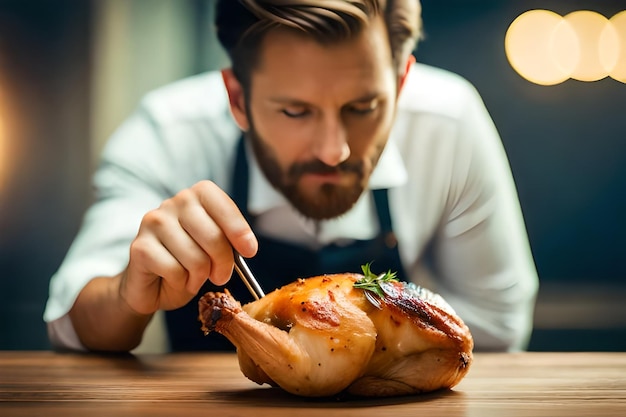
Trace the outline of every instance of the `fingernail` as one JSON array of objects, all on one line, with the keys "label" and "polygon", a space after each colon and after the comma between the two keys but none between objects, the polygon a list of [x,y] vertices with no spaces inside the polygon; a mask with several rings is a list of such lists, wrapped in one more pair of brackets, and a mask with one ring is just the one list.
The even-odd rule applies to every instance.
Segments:
[{"label": "fingernail", "polygon": [[253,233],[249,233],[244,239],[243,249],[245,249],[243,252],[244,256],[249,257],[251,257],[255,255],[258,249],[258,243],[256,237]]}]

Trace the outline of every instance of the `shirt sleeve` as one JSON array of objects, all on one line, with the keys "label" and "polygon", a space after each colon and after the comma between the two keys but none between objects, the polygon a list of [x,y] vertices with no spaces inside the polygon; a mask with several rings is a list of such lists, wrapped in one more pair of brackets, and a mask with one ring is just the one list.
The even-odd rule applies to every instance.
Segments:
[{"label": "shirt sleeve", "polygon": [[499,135],[478,93],[472,89],[458,129],[458,141],[452,165],[451,184],[446,204],[446,214],[436,240],[433,245],[433,251],[440,292],[450,303],[469,326],[475,340],[477,350],[510,351],[525,349],[530,337],[538,279],[511,170]]}]

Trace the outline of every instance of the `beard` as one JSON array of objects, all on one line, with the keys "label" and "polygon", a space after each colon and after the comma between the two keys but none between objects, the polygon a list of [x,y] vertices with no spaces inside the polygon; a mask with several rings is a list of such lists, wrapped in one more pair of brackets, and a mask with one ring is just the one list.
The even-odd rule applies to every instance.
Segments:
[{"label": "beard", "polygon": [[[293,207],[306,217],[315,220],[325,220],[337,217],[349,211],[360,197],[367,184],[371,172],[382,152],[381,145],[367,170],[364,161],[345,161],[336,166],[330,166],[319,160],[295,163],[285,170],[280,165],[273,149],[266,144],[256,131],[252,123],[245,135],[251,142],[255,156],[263,173],[274,188],[283,194]],[[333,173],[344,175],[351,175],[355,179],[348,185],[341,185],[328,183],[320,185],[317,189],[304,191],[300,185],[300,178],[306,174],[327,174]]]}]

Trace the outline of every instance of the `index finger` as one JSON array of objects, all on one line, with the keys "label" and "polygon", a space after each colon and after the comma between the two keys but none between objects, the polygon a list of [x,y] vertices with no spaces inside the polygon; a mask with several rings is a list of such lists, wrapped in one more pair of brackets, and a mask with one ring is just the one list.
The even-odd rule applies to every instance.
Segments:
[{"label": "index finger", "polygon": [[228,194],[214,183],[210,181],[202,181],[192,187],[197,189],[200,202],[207,213],[222,231],[235,250],[245,257],[251,257],[255,255],[258,249],[258,242],[250,226],[238,207]]}]

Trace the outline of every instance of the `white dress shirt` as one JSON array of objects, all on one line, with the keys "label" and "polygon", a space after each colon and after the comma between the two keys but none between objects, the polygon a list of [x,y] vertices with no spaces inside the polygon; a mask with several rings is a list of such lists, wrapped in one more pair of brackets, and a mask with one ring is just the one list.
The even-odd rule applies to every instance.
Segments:
[{"label": "white dress shirt", "polygon": [[[400,96],[397,117],[388,143],[371,178],[370,189],[388,188],[391,213],[402,262],[410,279],[441,294],[471,328],[477,350],[516,350],[525,348],[531,331],[533,310],[538,281],[511,172],[497,131],[478,93],[466,80],[449,72],[415,63]],[[230,190],[236,148],[240,133],[229,112],[227,95],[219,73],[213,72],[179,81],[147,95],[136,112],[114,134],[104,150],[101,164],[94,177],[96,200],[86,213],[82,227],[59,270],[51,279],[50,294],[44,315],[53,345],[61,348],[82,349],[67,314],[82,288],[94,277],[116,275],[127,266],[130,242],[136,235],[141,219],[146,212],[159,206],[162,201],[202,180],[210,179],[225,190]],[[348,243],[354,239],[372,239],[379,229],[371,194],[365,191],[353,209],[338,218],[316,224],[298,214],[266,180],[252,157],[249,187],[249,211],[258,216],[257,232],[316,248],[331,243]]]}]

